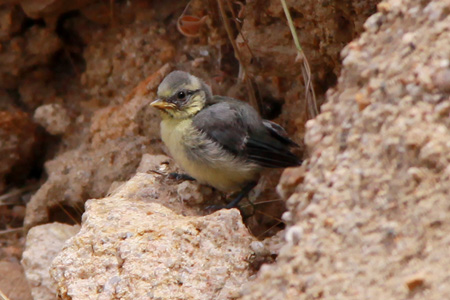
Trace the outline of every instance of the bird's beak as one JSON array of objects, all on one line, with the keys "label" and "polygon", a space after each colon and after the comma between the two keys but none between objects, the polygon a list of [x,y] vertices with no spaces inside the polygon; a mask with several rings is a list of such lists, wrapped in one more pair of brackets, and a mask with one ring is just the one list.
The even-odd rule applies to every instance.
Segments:
[{"label": "bird's beak", "polygon": [[156,108],[163,110],[174,109],[176,106],[174,104],[167,102],[166,101],[161,99],[158,99],[149,104]]}]

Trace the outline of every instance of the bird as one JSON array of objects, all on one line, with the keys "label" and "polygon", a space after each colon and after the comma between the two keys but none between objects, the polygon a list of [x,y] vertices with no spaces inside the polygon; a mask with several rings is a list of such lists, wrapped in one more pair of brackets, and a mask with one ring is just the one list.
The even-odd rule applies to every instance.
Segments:
[{"label": "bird", "polygon": [[235,199],[222,208],[234,208],[255,187],[262,171],[267,168],[283,168],[301,165],[302,161],[290,151],[290,147],[299,147],[288,136],[283,127],[269,120],[264,120],[252,106],[245,102],[229,97],[213,95],[210,86],[199,78],[187,72],[177,70],[170,73],[162,80],[157,90],[157,99],[149,104],[153,107],[159,109],[161,117],[160,130],[162,140],[174,160],[187,174],[171,174],[178,179],[195,180],[200,183],[208,185],[222,192],[239,192]]}]

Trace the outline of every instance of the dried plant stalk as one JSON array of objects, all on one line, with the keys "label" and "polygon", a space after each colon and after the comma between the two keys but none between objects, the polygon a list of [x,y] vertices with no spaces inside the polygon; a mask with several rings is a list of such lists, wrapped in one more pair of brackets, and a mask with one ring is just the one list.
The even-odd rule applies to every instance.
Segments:
[{"label": "dried plant stalk", "polygon": [[311,79],[311,72],[310,68],[309,63],[302,49],[298,39],[298,36],[285,0],[280,0],[292,35],[293,37],[294,43],[298,51],[298,55],[302,58],[303,64],[302,73],[305,85],[305,96],[309,114],[312,119],[317,116],[319,112],[318,108],[315,94],[313,86]]},{"label": "dried plant stalk", "polygon": [[240,53],[235,40],[233,36],[232,29],[225,11],[223,0],[217,0],[219,8],[226,32],[234,50],[235,55],[238,61],[243,74],[243,79],[246,85],[250,100],[249,102],[261,113],[261,105],[259,101],[257,101],[252,83],[247,72],[245,65],[243,64],[243,60]]}]

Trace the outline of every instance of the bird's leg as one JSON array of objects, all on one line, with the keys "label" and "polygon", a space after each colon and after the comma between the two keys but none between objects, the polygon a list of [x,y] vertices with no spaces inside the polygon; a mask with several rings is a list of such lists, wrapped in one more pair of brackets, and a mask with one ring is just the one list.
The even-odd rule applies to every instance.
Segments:
[{"label": "bird's leg", "polygon": [[224,207],[228,209],[236,207],[243,198],[248,195],[248,194],[257,184],[257,182],[250,182],[241,190],[234,200],[227,204],[227,205]]},{"label": "bird's leg", "polygon": [[180,181],[187,181],[185,180],[191,181],[195,181],[195,178],[194,178],[187,174],[185,174],[173,172],[174,173],[169,173],[168,176],[169,179]]}]

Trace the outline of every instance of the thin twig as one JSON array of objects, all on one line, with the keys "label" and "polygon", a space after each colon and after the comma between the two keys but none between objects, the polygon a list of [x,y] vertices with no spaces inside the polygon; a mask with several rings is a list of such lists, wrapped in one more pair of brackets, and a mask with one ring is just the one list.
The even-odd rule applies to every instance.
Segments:
[{"label": "thin twig", "polygon": [[305,82],[305,96],[307,101],[308,107],[309,112],[312,118],[318,115],[318,110],[316,98],[313,86],[311,79],[311,72],[310,68],[309,63],[304,53],[300,44],[296,30],[291,16],[285,0],[280,0],[282,4],[283,9],[288,22],[289,27],[296,47],[298,51],[298,55],[302,58],[303,62],[302,74]]},{"label": "thin twig", "polygon": [[[232,5],[231,1],[227,1],[228,8],[231,12],[236,25],[238,32],[241,36],[250,54],[252,60],[254,56],[252,51],[249,45],[247,40],[242,32],[242,29],[240,24],[238,21],[238,17],[236,16],[234,11]],[[241,2],[237,2],[235,3],[239,3]],[[241,5],[243,5],[242,2]]]},{"label": "thin twig", "polygon": [[255,205],[270,203],[285,201],[283,199],[279,198],[277,199],[265,200],[253,203],[255,204],[253,205]]},{"label": "thin twig", "polygon": [[62,204],[58,202],[58,205],[61,209],[75,224],[80,225],[80,224],[76,218],[69,213],[67,209],[66,210]]},{"label": "thin twig", "polygon": [[263,232],[258,235],[257,237],[258,239],[260,238],[268,232],[280,224],[284,222],[280,221],[278,222]]},{"label": "thin twig", "polygon": [[155,170],[151,169],[153,170],[149,170],[149,171],[158,175],[165,176],[168,174]]},{"label": "thin twig", "polygon": [[80,214],[80,216],[82,215],[84,211],[83,210],[79,205],[78,201],[77,203],[76,201],[73,205],[75,210]]},{"label": "thin twig", "polygon": [[64,53],[69,61],[71,66],[73,69],[78,79],[81,75],[81,74],[76,65],[67,47],[63,47],[64,51]]},{"label": "thin twig", "polygon": [[246,208],[246,207],[259,205],[264,204],[278,202],[280,202],[284,200],[280,198],[281,199],[265,200],[257,202],[253,202],[252,204],[242,205],[242,208]]},{"label": "thin twig", "polygon": [[273,219],[279,222],[284,223],[284,221],[279,218],[276,217],[271,215],[259,210],[256,210],[255,213],[259,213],[263,215]]},{"label": "thin twig", "polygon": [[233,36],[232,29],[225,11],[225,6],[224,8],[223,0],[217,0],[219,8],[224,25],[226,31],[231,44],[234,50],[235,55],[242,69],[243,74],[243,78],[247,88],[251,104],[261,113],[261,105],[257,100],[255,96],[255,92],[253,86],[249,77],[245,66],[239,50],[237,46],[236,42]]},{"label": "thin twig", "polygon": [[0,235],[11,233],[22,231],[24,230],[23,227],[18,227],[20,228],[16,228],[8,229],[0,231]]},{"label": "thin twig", "polygon": [[16,203],[8,203],[4,202],[4,201],[14,197],[16,197],[22,194],[30,191],[39,187],[39,184],[32,184],[19,189],[15,189],[7,193],[0,196],[0,206],[5,205],[9,205],[14,204]]}]

